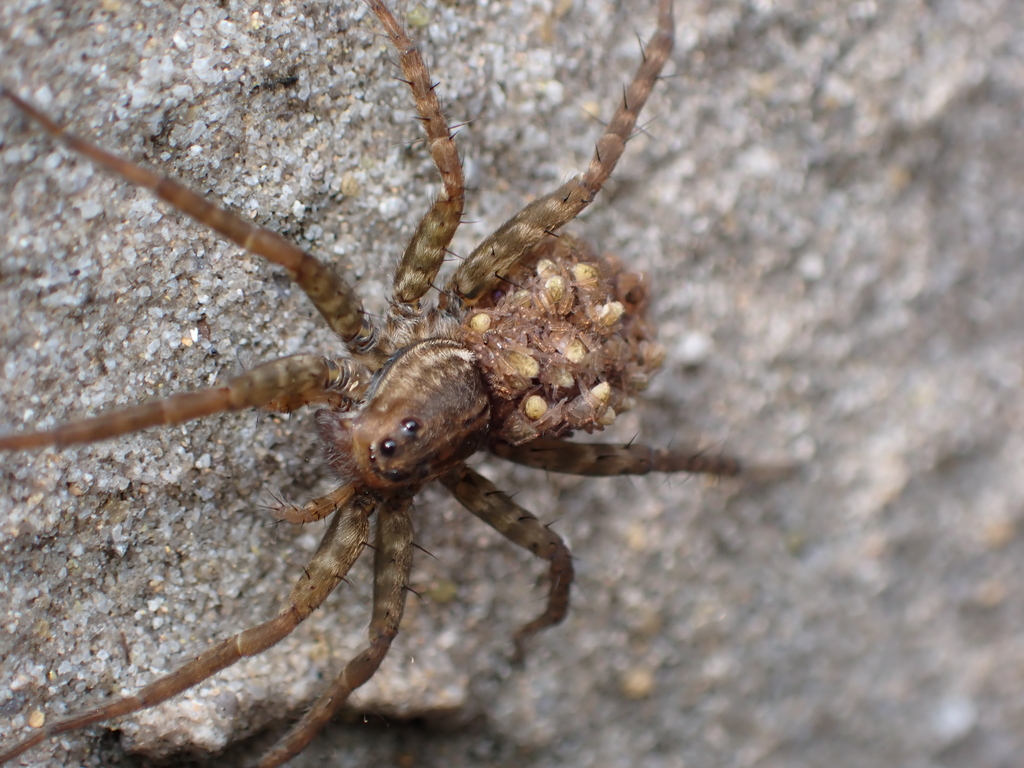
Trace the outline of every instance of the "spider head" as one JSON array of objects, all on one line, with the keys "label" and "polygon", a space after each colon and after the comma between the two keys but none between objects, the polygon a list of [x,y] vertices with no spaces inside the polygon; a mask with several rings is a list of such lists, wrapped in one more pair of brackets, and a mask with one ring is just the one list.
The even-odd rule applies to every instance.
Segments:
[{"label": "spider head", "polygon": [[379,467],[378,473],[391,482],[400,483],[408,481],[411,473],[405,465],[409,456],[414,454],[421,440],[422,424],[417,418],[403,418],[396,429],[387,431],[395,433],[389,434],[371,444],[368,455],[372,464]]},{"label": "spider head", "polygon": [[353,415],[323,411],[318,419],[321,434],[328,446],[328,458],[343,480],[381,489],[424,483],[448,472],[483,446],[489,427],[489,401],[472,354],[463,346],[447,339],[428,339],[400,350],[377,372],[367,392],[363,407]]}]

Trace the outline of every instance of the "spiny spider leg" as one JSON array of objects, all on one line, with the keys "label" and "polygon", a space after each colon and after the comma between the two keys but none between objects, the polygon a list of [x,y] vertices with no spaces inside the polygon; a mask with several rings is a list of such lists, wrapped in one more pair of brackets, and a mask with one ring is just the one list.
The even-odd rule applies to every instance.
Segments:
[{"label": "spiny spider leg", "polygon": [[525,640],[538,631],[561,622],[567,613],[571,586],[574,576],[571,553],[560,537],[528,511],[514,503],[508,496],[487,479],[469,467],[464,466],[440,480],[464,507],[514,543],[528,550],[538,557],[550,561],[549,577],[550,585],[546,609],[540,616],[518,629],[514,636],[516,661],[524,658]]},{"label": "spiny spider leg", "polygon": [[245,249],[285,268],[291,278],[303,290],[331,328],[347,343],[352,342],[353,351],[364,352],[371,348],[376,333],[364,315],[359,297],[335,270],[270,230],[258,227],[242,218],[208,201],[179,182],[151,171],[106,151],[64,129],[32,105],[1,85],[0,96],[5,97],[45,129],[49,134],[108,170],[120,175],[130,182],[147,189],[180,211],[219,233]]},{"label": "spiny spider leg", "polygon": [[398,302],[414,303],[427,292],[443,262],[447,249],[461,221],[465,197],[463,170],[454,138],[451,134],[422,56],[404,29],[381,0],[369,0],[368,4],[384,26],[397,52],[405,80],[413,94],[420,120],[424,127],[428,149],[443,181],[443,190],[419,224],[405,252],[395,276],[393,295]]},{"label": "spiny spider leg", "polygon": [[352,692],[370,679],[384,659],[398,630],[404,610],[408,582],[412,564],[413,530],[410,509],[414,494],[402,494],[383,502],[378,509],[376,525],[377,529],[374,554],[374,576],[373,607],[369,630],[369,646],[352,660],[306,713],[271,750],[258,761],[255,768],[275,768],[301,752],[344,703]]},{"label": "spiny spider leg", "polygon": [[734,476],[741,472],[740,462],[733,457],[709,454],[688,449],[654,449],[644,445],[580,444],[553,438],[542,438],[519,446],[496,441],[489,447],[494,454],[509,461],[530,467],[562,473],[591,476],[642,475],[652,472],[679,472],[712,474],[722,476]]},{"label": "spiny spider leg", "polygon": [[355,491],[355,485],[347,484],[339,487],[327,494],[311,500],[300,506],[292,504],[284,503],[273,509],[276,518],[284,522],[295,524],[305,524],[321,520],[328,516],[336,510],[348,503]]},{"label": "spiny spider leg", "polygon": [[18,450],[92,442],[135,432],[152,426],[177,424],[203,416],[255,407],[287,412],[307,403],[340,397],[350,403],[362,395],[368,383],[365,369],[346,359],[336,361],[320,356],[304,354],[286,357],[264,363],[232,379],[224,386],[182,393],[130,407],[106,412],[94,417],[66,423],[51,430],[0,435],[0,450]]},{"label": "spiny spider leg", "polygon": [[39,730],[29,738],[0,754],[0,764],[12,759],[32,747],[53,736],[154,706],[198,684],[244,657],[256,655],[277,643],[289,634],[322,603],[344,577],[365,546],[369,530],[369,518],[377,501],[369,494],[358,494],[333,520],[316,552],[290,594],[287,605],[276,618],[228,638],[168,675],[146,686],[135,695],[120,698],[89,711],[58,721]]},{"label": "spiny spider leg", "polygon": [[475,304],[547,234],[553,233],[576,216],[592,202],[613,170],[661,71],[673,48],[674,26],[671,0],[659,0],[658,30],[645,49],[643,60],[626,91],[623,100],[596,146],[595,153],[586,173],[581,177],[575,177],[553,192],[530,203],[479,244],[453,275],[447,286],[469,305]]}]

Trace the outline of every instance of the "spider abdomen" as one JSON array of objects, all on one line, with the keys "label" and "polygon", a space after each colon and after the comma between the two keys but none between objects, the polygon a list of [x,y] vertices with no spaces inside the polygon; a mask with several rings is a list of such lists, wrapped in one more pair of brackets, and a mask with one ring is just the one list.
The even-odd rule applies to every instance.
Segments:
[{"label": "spider abdomen", "polygon": [[665,351],[658,343],[646,316],[648,294],[645,276],[624,271],[617,259],[599,256],[586,244],[567,235],[542,240],[521,269],[509,276],[502,289],[477,304],[465,317],[461,330],[465,344],[476,355],[491,398],[492,436],[514,445],[541,437],[555,437],[575,430],[598,431],[632,406],[635,394],[646,388],[650,375],[663,363]]}]

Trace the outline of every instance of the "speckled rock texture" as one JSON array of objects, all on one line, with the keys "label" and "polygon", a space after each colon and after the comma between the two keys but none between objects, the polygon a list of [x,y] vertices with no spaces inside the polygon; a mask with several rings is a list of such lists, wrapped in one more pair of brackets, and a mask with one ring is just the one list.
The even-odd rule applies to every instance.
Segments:
[{"label": "speckled rock texture", "polygon": [[[511,632],[540,608],[539,565],[432,488],[417,504],[418,553],[408,616],[389,659],[355,702],[357,715],[328,728],[292,766],[590,766],[636,768],[759,766],[1017,766],[1024,749],[1024,397],[1024,5],[1011,0],[680,2],[676,52],[608,189],[571,230],[654,276],[653,314],[669,356],[642,404],[613,427],[610,439],[699,445],[760,461],[798,461],[797,473],[775,484],[657,477],[591,480],[550,476],[480,457],[479,468],[572,542],[579,580],[567,623],[536,638],[523,668],[509,664]],[[26,2],[0,3],[0,80],[101,145],[162,170],[338,264],[374,310],[381,307],[397,257],[438,184],[388,46],[362,2]],[[275,498],[302,501],[330,486],[308,412],[287,419],[242,412],[71,450],[5,455],[0,466],[0,738],[141,686],[227,635],[275,614],[322,530],[273,524]],[[335,353],[341,348],[287,279],[44,137],[7,103],[0,110],[0,429],[19,430],[212,383],[254,363],[295,352]],[[583,167],[653,24],[653,0],[426,1],[398,5],[411,18],[458,133],[472,191],[455,252],[462,253],[520,206]],[[369,615],[369,562],[365,556],[324,608],[277,648],[227,671],[158,709],[57,739],[21,759],[32,766],[148,765],[158,758],[234,767],[272,740],[361,645]]]}]

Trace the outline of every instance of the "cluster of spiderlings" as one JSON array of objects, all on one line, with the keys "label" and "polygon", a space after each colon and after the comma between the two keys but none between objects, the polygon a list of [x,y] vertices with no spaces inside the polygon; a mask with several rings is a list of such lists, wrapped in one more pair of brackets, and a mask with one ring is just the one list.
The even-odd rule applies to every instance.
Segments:
[{"label": "cluster of spiderlings", "polygon": [[477,356],[491,394],[493,436],[515,445],[540,437],[560,436],[575,430],[600,430],[633,405],[635,395],[646,387],[650,376],[662,363],[666,352],[656,341],[645,315],[648,296],[645,276],[624,271],[618,259],[598,256],[584,243],[566,235],[545,239],[524,268],[509,276],[503,287],[469,311],[462,325],[464,341]]}]

